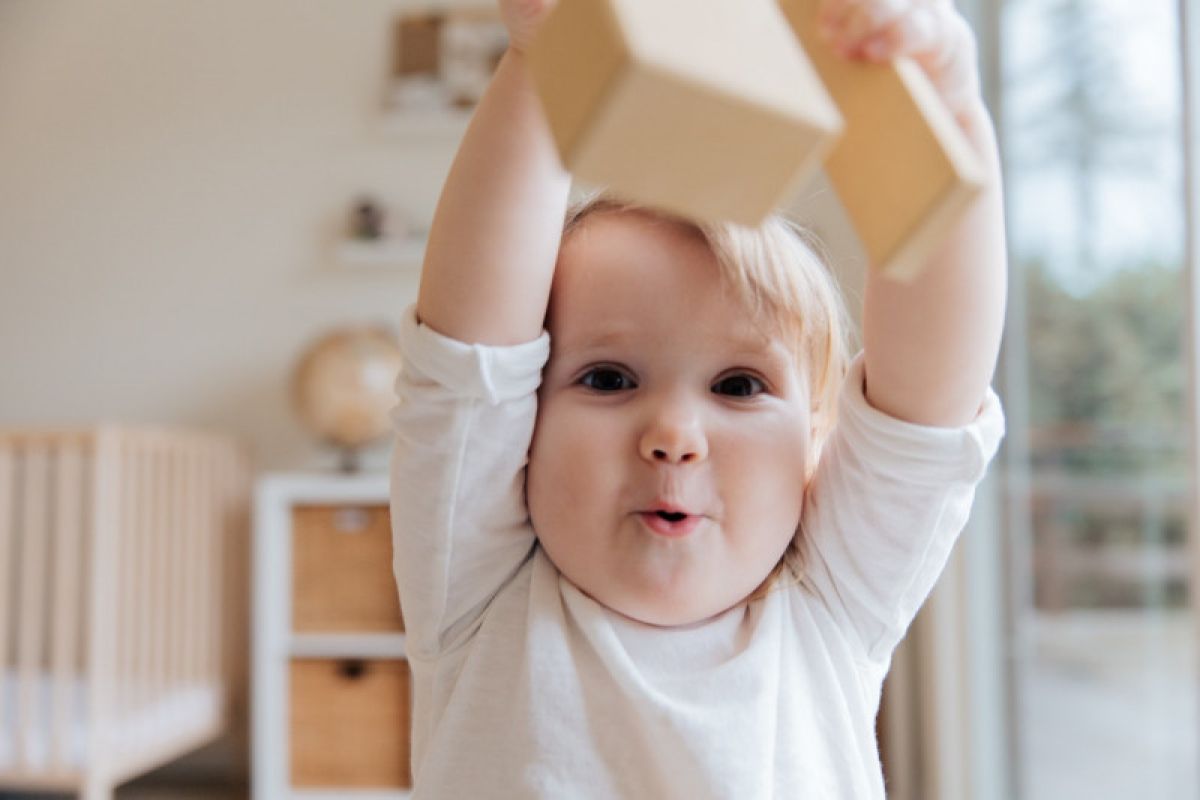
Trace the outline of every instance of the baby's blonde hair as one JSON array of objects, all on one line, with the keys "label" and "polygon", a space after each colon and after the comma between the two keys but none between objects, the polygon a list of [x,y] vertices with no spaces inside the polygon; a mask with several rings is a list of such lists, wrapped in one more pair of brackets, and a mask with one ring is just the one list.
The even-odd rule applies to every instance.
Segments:
[{"label": "baby's blonde hair", "polygon": [[[806,477],[811,477],[824,444],[836,420],[838,394],[849,363],[849,322],[842,296],[821,255],[823,248],[813,235],[794,221],[775,213],[753,229],[732,223],[697,223],[669,213],[627,202],[599,192],[579,201],[568,209],[563,230],[563,241],[591,215],[604,212],[632,212],[674,222],[700,235],[715,256],[725,285],[750,316],[760,324],[766,334],[781,339],[798,362],[810,395],[812,430]],[[761,599],[788,568],[797,577],[804,571],[795,536],[780,561],[749,600]]]}]

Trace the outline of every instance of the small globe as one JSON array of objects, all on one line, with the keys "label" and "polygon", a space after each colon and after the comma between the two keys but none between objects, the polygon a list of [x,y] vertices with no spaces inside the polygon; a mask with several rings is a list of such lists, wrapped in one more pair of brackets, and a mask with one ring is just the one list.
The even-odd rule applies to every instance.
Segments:
[{"label": "small globe", "polygon": [[323,442],[342,448],[344,457],[343,468],[353,469],[356,463],[356,450],[384,438],[390,428],[388,413],[395,404],[394,384],[400,369],[401,359],[399,345],[390,331],[384,326],[355,326],[336,329],[320,337],[305,350],[293,373],[293,405],[304,426]]}]

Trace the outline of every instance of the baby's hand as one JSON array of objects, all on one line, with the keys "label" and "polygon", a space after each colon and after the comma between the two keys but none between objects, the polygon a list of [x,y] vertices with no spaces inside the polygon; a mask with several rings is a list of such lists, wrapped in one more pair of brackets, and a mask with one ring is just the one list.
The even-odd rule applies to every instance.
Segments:
[{"label": "baby's hand", "polygon": [[555,3],[555,0],[499,0],[500,11],[503,21],[509,32],[510,46],[515,50],[525,52],[532,41],[541,22]]},{"label": "baby's hand", "polygon": [[968,23],[955,9],[952,0],[823,0],[819,21],[822,32],[843,56],[878,62],[888,61],[898,56],[909,56],[923,68],[951,110],[956,113],[964,112],[980,101],[980,85],[976,61],[976,42]]}]

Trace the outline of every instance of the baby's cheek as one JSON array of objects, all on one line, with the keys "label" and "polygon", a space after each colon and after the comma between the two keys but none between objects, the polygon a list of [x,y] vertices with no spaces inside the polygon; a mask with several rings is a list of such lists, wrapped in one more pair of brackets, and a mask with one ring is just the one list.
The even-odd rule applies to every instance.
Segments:
[{"label": "baby's cheek", "polygon": [[530,508],[536,525],[539,514],[547,524],[567,498],[577,498],[581,482],[585,483],[586,471],[595,455],[592,440],[595,436],[594,428],[586,417],[567,405],[550,402],[540,409],[532,440],[527,478],[527,490]]},{"label": "baby's cheek", "polygon": [[793,435],[787,432],[780,432],[775,435],[762,438],[754,449],[758,455],[753,465],[744,467],[746,473],[755,475],[753,491],[758,495],[757,500],[790,515],[794,508],[797,514],[804,489],[807,464],[807,436]]}]

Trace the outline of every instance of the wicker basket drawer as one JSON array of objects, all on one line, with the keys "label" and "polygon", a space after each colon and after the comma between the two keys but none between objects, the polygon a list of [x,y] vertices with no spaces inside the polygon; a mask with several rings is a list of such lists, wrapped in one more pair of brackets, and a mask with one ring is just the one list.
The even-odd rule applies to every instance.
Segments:
[{"label": "wicker basket drawer", "polygon": [[397,660],[293,659],[290,668],[290,782],[296,788],[410,788],[410,680],[407,661]]},{"label": "wicker basket drawer", "polygon": [[404,630],[392,568],[392,554],[389,510],[386,506],[299,505],[293,508],[293,537],[292,624],[294,631],[300,633],[331,632],[400,632]]}]

